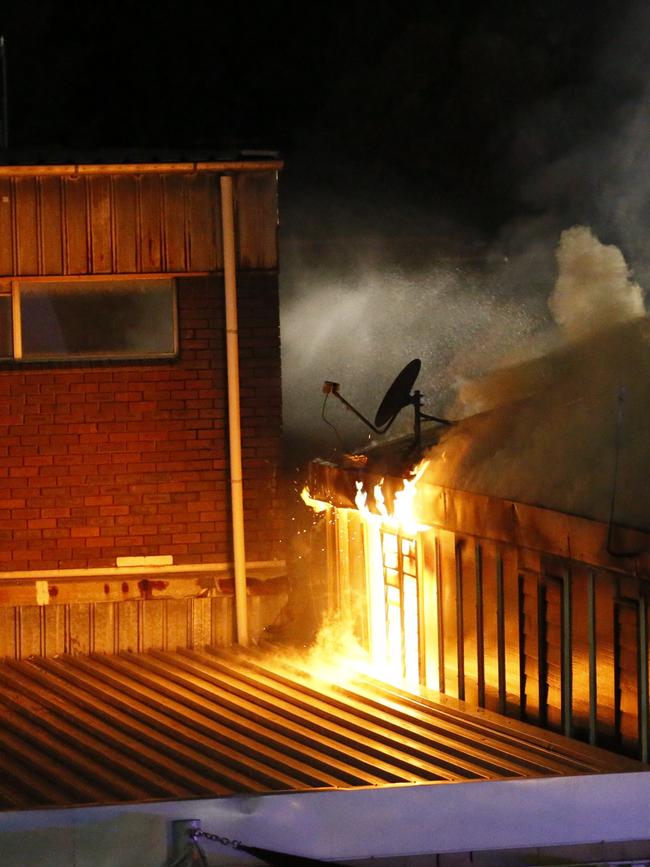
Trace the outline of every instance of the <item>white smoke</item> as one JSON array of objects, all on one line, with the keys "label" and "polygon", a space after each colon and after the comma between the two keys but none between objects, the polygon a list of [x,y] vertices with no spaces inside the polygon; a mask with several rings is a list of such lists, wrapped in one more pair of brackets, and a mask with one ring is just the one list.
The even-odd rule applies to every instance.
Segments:
[{"label": "white smoke", "polygon": [[616,246],[602,244],[586,226],[576,226],[562,233],[556,256],[559,269],[559,276],[549,300],[549,306],[555,320],[570,338],[579,338],[642,316],[645,312],[641,287],[631,279],[629,270],[621,252]]},{"label": "white smoke", "polygon": [[635,527],[650,528],[650,383],[650,322],[645,315],[641,288],[632,280],[620,250],[600,243],[586,227],[575,227],[562,234],[557,257],[559,275],[549,303],[560,326],[536,345],[551,349],[516,364],[504,364],[487,375],[462,387],[457,407],[481,410],[454,426],[432,450],[426,478],[430,482],[553,508],[607,522],[614,483],[613,472],[617,448],[620,452],[616,521]]}]

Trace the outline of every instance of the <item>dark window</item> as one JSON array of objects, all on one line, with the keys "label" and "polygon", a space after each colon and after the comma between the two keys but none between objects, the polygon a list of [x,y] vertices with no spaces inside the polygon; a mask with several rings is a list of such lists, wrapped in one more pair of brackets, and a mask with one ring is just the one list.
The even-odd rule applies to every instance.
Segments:
[{"label": "dark window", "polygon": [[26,360],[169,357],[176,354],[177,342],[175,281],[171,279],[151,279],[131,278],[124,280],[119,279],[17,282],[20,316],[21,352],[15,354]]}]

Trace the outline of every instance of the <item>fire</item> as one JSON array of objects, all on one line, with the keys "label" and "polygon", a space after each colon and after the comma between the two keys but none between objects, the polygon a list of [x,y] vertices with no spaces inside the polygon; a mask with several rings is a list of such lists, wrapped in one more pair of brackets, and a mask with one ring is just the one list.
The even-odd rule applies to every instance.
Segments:
[{"label": "fire", "polygon": [[[422,461],[402,483],[402,488],[394,493],[392,508],[389,512],[382,479],[373,488],[374,510],[368,506],[368,494],[362,481],[356,481],[355,504],[362,522],[366,567],[366,588],[365,613],[368,623],[370,666],[356,666],[378,678],[415,687],[420,681],[420,658],[419,621],[420,595],[417,538],[419,532],[428,528],[418,517],[416,507],[417,485],[428,465],[428,461]],[[303,501],[318,511],[323,511],[329,504],[313,499],[306,487],[302,495]]]}]

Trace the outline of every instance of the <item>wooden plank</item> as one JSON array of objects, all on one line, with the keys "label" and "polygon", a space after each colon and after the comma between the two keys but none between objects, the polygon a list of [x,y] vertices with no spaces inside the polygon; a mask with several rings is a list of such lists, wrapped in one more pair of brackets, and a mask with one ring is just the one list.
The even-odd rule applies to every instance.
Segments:
[{"label": "wooden plank", "polygon": [[213,646],[222,647],[226,647],[233,644],[235,632],[235,613],[234,598],[231,596],[216,596],[211,599],[210,612],[211,619],[210,630],[210,642]]},{"label": "wooden plank", "polygon": [[457,539],[462,586],[462,629],[463,651],[464,699],[474,705],[479,705],[479,684],[478,637],[476,579],[477,568],[476,555],[476,547],[472,538]]},{"label": "wooden plank", "polygon": [[216,179],[208,175],[197,174],[186,176],[187,194],[187,215],[186,230],[189,242],[189,268],[193,271],[213,271],[223,267],[223,256],[218,253],[221,249],[221,229],[217,211],[219,201],[216,191]]},{"label": "wooden plank", "polygon": [[277,268],[277,227],[278,223],[277,184],[274,173],[243,173],[236,177],[237,225],[239,264],[241,268],[252,270]]},{"label": "wooden plank", "polygon": [[208,597],[191,599],[189,608],[190,630],[190,647],[198,649],[210,644],[211,638],[211,608],[212,600]]},{"label": "wooden plank", "polygon": [[66,606],[47,605],[41,607],[41,626],[43,634],[41,642],[41,646],[45,656],[50,657],[64,653],[66,649]]},{"label": "wooden plank", "polygon": [[64,254],[62,182],[60,178],[49,176],[38,178],[40,190],[40,235],[42,247],[41,253],[42,273],[46,275],[61,275],[63,271]]},{"label": "wooden plank", "polygon": [[638,672],[638,607],[624,602],[620,601],[615,605],[617,646],[616,651],[617,673],[616,677],[617,719],[617,728],[622,746],[627,752],[634,753],[638,751],[639,745],[638,709],[639,703]]},{"label": "wooden plank", "polygon": [[42,655],[42,629],[40,620],[41,616],[41,611],[40,606],[34,605],[25,605],[16,610],[18,614],[17,619],[18,639],[17,643],[18,653],[18,658],[25,658],[33,655],[37,656]]},{"label": "wooden plank", "polygon": [[143,652],[152,649],[164,649],[165,645],[166,615],[165,600],[152,599],[142,601],[140,610],[141,618],[139,625],[139,630],[141,634],[138,638],[138,646]]},{"label": "wooden plank", "polygon": [[612,747],[615,743],[615,687],[614,664],[614,582],[608,573],[597,571],[595,588],[596,636],[597,715],[597,737],[599,745]]},{"label": "wooden plank", "polygon": [[86,654],[90,652],[92,647],[91,636],[91,616],[92,606],[87,603],[73,603],[65,607],[68,609],[68,632],[66,652],[76,654]]},{"label": "wooden plank", "polygon": [[438,594],[436,560],[436,535],[432,532],[420,534],[419,541],[421,572],[422,618],[421,630],[423,646],[424,672],[424,682],[427,687],[436,690],[441,690],[439,643],[440,639],[438,613]]},{"label": "wooden plank", "polygon": [[585,566],[572,563],[571,572],[572,646],[571,664],[572,674],[572,722],[574,735],[588,741],[590,721],[590,664],[589,641],[589,590],[590,570]]},{"label": "wooden plank", "polygon": [[93,626],[92,635],[92,648],[93,652],[104,653],[114,653],[117,651],[116,630],[116,612],[117,604],[110,602],[92,603],[91,612],[91,621]]},{"label": "wooden plank", "polygon": [[539,659],[538,587],[539,575],[525,571],[522,575],[522,610],[523,616],[522,631],[524,644],[522,653],[524,666],[525,698],[524,704],[526,721],[538,723],[540,718]]},{"label": "wooden plank", "polygon": [[188,647],[188,599],[165,599],[166,611],[166,620],[165,649],[174,650],[179,647]]},{"label": "wooden plank", "polygon": [[452,532],[441,530],[439,533],[441,606],[443,627],[444,671],[445,693],[455,698],[459,698],[459,670],[458,611],[455,538]]},{"label": "wooden plank", "polygon": [[485,682],[485,707],[496,712],[499,708],[499,648],[497,614],[497,567],[498,555],[497,546],[492,541],[485,541],[482,546],[483,596],[483,649],[484,655],[483,662]]},{"label": "wooden plank", "polygon": [[15,225],[17,252],[17,275],[39,275],[39,257],[38,242],[39,224],[37,203],[38,199],[37,178],[17,178],[15,182]]},{"label": "wooden plank", "polygon": [[129,651],[137,653],[140,649],[141,636],[139,631],[141,614],[140,607],[142,603],[138,600],[131,600],[115,604],[117,643],[117,652]]},{"label": "wooden plank", "polygon": [[113,205],[112,209],[115,269],[117,273],[135,273],[140,271],[137,254],[138,246],[137,242],[138,234],[136,177],[130,175],[119,175],[112,178],[112,195]]},{"label": "wooden plank", "polygon": [[13,216],[14,198],[12,182],[9,178],[0,178],[0,275],[12,276],[15,272],[14,265],[14,231]]},{"label": "wooden plank", "polygon": [[89,192],[91,268],[92,272],[96,274],[109,273],[113,272],[111,226],[111,186],[109,177],[101,176],[94,176],[87,179]]},{"label": "wooden plank", "polygon": [[504,641],[505,663],[505,709],[507,714],[519,718],[521,714],[521,703],[523,696],[520,695],[521,685],[520,652],[520,616],[519,575],[517,553],[516,549],[511,547],[501,549],[503,581]]},{"label": "wooden plank", "polygon": [[165,271],[188,271],[187,240],[185,235],[186,217],[186,204],[185,200],[186,184],[184,177],[177,175],[164,175],[162,179],[162,195],[163,217],[162,227],[163,243],[163,259]]},{"label": "wooden plank", "polygon": [[18,659],[17,637],[18,639],[17,628],[18,609],[14,607],[2,607],[0,610],[0,659]]},{"label": "wooden plank", "polygon": [[144,175],[138,180],[139,198],[139,224],[140,254],[141,258],[140,269],[143,273],[154,273],[162,271],[162,200],[160,175]]},{"label": "wooden plank", "polygon": [[67,274],[85,274],[90,272],[89,246],[86,191],[86,179],[77,177],[66,177],[63,182],[65,223],[64,227],[65,243],[65,270]]}]

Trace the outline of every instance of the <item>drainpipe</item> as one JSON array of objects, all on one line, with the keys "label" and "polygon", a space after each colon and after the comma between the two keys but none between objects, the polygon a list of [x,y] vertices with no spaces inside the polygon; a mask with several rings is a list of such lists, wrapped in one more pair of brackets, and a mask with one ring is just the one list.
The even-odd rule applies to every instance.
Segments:
[{"label": "drainpipe", "polygon": [[244,528],[243,489],[241,446],[239,372],[239,356],[237,306],[236,255],[234,220],[233,180],[231,175],[222,175],[220,179],[222,236],[223,242],[225,303],[226,313],[226,350],[227,362],[231,505],[232,515],[235,592],[236,636],[238,644],[246,646],[248,641],[246,567]]}]

